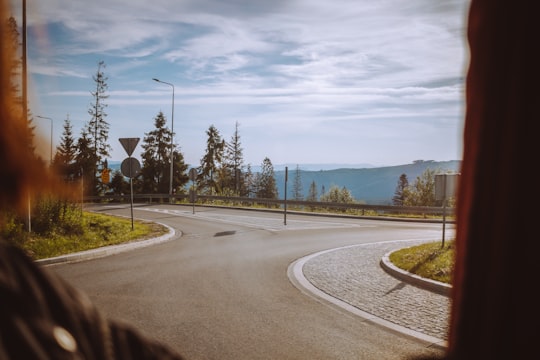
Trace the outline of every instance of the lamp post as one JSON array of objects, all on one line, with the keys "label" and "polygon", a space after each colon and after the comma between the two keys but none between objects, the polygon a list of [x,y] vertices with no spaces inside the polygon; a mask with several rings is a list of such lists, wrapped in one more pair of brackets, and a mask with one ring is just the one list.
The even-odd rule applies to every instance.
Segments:
[{"label": "lamp post", "polygon": [[[173,166],[174,160],[173,156],[173,152],[174,124],[174,85],[171,83],[167,83],[169,82],[162,81],[156,78],[153,78],[154,81],[166,84],[172,87],[172,105],[171,126],[171,131],[170,152],[170,176],[169,195],[172,196],[173,180]],[[170,201],[172,201],[172,198],[170,198]]]},{"label": "lamp post", "polygon": [[52,118],[40,116],[38,114],[37,118],[46,119],[50,120],[50,125],[51,123],[50,130],[50,164],[52,164],[53,142],[53,120]]}]

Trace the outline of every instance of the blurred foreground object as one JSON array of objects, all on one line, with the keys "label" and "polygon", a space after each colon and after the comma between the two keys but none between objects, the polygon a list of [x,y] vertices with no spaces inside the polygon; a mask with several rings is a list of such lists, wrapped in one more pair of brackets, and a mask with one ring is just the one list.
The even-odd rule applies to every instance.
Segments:
[{"label": "blurred foreground object", "polygon": [[525,1],[512,2],[500,0],[472,0],[468,20],[468,37],[470,48],[470,61],[466,85],[466,112],[464,136],[464,152],[459,189],[457,214],[456,255],[449,343],[449,358],[454,359],[525,359],[538,357],[534,344],[538,336],[536,327],[540,320],[537,297],[531,294],[539,278],[538,255],[539,244],[536,226],[538,215],[528,207],[536,197],[536,178],[528,169],[535,168],[538,161],[537,131],[532,125],[540,120],[540,44],[538,40],[540,21],[535,2]]},{"label": "blurred foreground object", "polygon": [[[160,343],[142,336],[139,332],[127,325],[115,323],[105,319],[84,295],[47,270],[40,267],[17,248],[6,244],[0,237],[0,359],[181,359],[181,357]],[[0,55],[0,176],[2,183],[0,190],[0,229],[5,225],[1,217],[10,211],[23,211],[31,194],[44,194],[51,193],[64,195],[62,188],[43,161],[34,155],[27,117],[11,83],[16,59],[11,41],[13,33],[8,21],[9,17],[8,1],[0,0],[0,36],[2,40]]]}]

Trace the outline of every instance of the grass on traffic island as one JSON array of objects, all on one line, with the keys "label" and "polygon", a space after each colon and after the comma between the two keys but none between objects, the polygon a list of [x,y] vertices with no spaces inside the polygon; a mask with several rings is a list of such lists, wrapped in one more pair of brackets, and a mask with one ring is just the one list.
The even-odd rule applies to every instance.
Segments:
[{"label": "grass on traffic island", "polygon": [[453,240],[446,241],[443,247],[441,242],[434,242],[411,247],[398,250],[390,254],[389,259],[394,265],[404,270],[422,277],[449,284],[451,284],[454,265],[455,245]]},{"label": "grass on traffic island", "polygon": [[23,250],[36,260],[53,257],[106,246],[147,239],[160,236],[168,232],[167,228],[159,224],[137,220],[133,220],[133,229],[132,227],[131,218],[126,218],[89,212],[83,212],[81,231],[77,234],[72,234],[68,235],[56,233],[47,234],[46,236],[40,236],[33,234],[22,244]]}]

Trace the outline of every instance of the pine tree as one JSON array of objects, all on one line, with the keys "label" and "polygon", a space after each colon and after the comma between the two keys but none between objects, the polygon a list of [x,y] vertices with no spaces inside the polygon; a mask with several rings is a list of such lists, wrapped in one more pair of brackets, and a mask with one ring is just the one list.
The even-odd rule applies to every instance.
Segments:
[{"label": "pine tree", "polygon": [[406,198],[407,194],[407,189],[409,185],[407,175],[405,174],[401,174],[396,187],[394,195],[392,199],[393,205],[399,206],[403,206],[405,203]]},{"label": "pine tree", "polygon": [[[164,113],[160,111],[154,120],[155,129],[145,134],[143,141],[142,147],[144,151],[141,155],[142,160],[140,192],[149,193],[160,193],[164,194],[168,193],[170,185],[170,172],[171,150],[170,145],[172,134],[171,130],[165,126],[166,120]],[[184,162],[183,155],[176,149],[176,145],[173,145],[173,193],[178,193],[181,188],[187,183],[188,177],[186,174],[187,166]]]},{"label": "pine tree", "polygon": [[130,185],[125,179],[124,175],[118,170],[116,170],[113,174],[109,187],[112,191],[113,193],[117,195],[121,195],[126,194],[130,192]]},{"label": "pine tree", "polygon": [[91,170],[93,175],[92,183],[93,193],[98,194],[103,188],[97,178],[99,167],[110,154],[111,147],[108,142],[109,124],[106,120],[107,113],[104,111],[107,106],[105,100],[109,97],[106,93],[108,89],[107,78],[102,70],[105,66],[105,62],[101,61],[98,64],[98,68],[96,73],[93,77],[96,86],[95,91],[90,92],[94,100],[87,112],[91,117],[86,127],[86,132],[89,138],[92,141],[90,145],[94,154],[95,163]]},{"label": "pine tree", "polygon": [[79,172],[76,162],[77,150],[77,145],[73,136],[72,125],[68,116],[64,121],[62,137],[59,145],[57,146],[53,162],[53,166],[57,172],[57,173],[61,175],[63,179],[73,181]]},{"label": "pine tree", "polygon": [[298,201],[302,201],[304,200],[303,189],[301,179],[301,175],[299,165],[297,164],[295,171],[295,175],[292,190],[292,199]]},{"label": "pine tree", "polygon": [[207,146],[205,154],[201,160],[201,165],[199,169],[198,181],[198,185],[202,192],[206,192],[210,194],[218,193],[221,191],[218,188],[216,181],[216,174],[220,168],[218,167],[222,162],[222,158],[225,144],[217,128],[212,124],[206,132],[207,136]]},{"label": "pine tree", "polygon": [[[314,180],[313,180],[310,185],[308,192],[308,197],[307,195],[306,201],[312,202],[316,202],[318,201],[318,197],[317,186]],[[309,206],[310,211],[313,211],[317,208],[314,206]]]},{"label": "pine tree", "polygon": [[226,142],[224,151],[222,171],[222,188],[230,189],[236,196],[244,194],[245,195],[247,191],[242,185],[243,183],[242,179],[243,163],[243,150],[241,144],[239,130],[239,123],[236,121],[234,134],[232,136],[230,142]]},{"label": "pine tree", "polygon": [[252,171],[251,164],[248,164],[247,167],[246,171],[243,177],[242,186],[243,192],[239,195],[243,196],[252,197],[257,193],[256,188],[255,174]]},{"label": "pine tree", "polygon": [[[183,154],[177,149],[175,144],[173,151],[173,194],[177,194],[186,193],[185,186],[189,181],[188,166],[185,162]],[[170,171],[166,178],[169,179]]]},{"label": "pine tree", "polygon": [[85,129],[82,129],[81,135],[77,141],[77,145],[76,164],[79,176],[83,182],[84,189],[83,190],[86,195],[95,193],[94,185],[95,183],[94,169],[95,169],[96,160],[92,145],[92,141]]},{"label": "pine tree", "polygon": [[171,130],[165,127],[166,121],[164,114],[161,110],[154,119],[154,123],[155,129],[145,134],[142,145],[143,151],[141,155],[142,161],[141,176],[142,174],[142,187],[141,191],[144,193],[160,193],[164,194],[168,193],[170,184],[168,180],[170,176],[170,152]]},{"label": "pine tree", "polygon": [[274,199],[278,199],[278,192],[275,177],[274,169],[271,161],[267,156],[263,161],[262,165],[262,169],[260,175],[258,179],[257,194],[256,193],[257,198]]},{"label": "pine tree", "polygon": [[314,180],[310,185],[308,194],[307,201],[314,202],[318,201],[318,197],[317,186]]}]

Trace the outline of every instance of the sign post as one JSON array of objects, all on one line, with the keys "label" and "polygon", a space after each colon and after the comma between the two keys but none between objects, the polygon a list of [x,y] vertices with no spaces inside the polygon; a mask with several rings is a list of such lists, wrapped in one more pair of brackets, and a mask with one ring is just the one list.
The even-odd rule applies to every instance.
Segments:
[{"label": "sign post", "polygon": [[197,178],[197,172],[196,168],[191,168],[189,172],[189,177],[192,182],[192,185],[190,190],[189,193],[190,200],[192,204],[192,213],[195,214],[195,209],[194,205],[197,199],[197,195],[195,186],[195,182]]},{"label": "sign post", "polygon": [[286,165],[285,170],[284,189],[284,225],[287,225],[287,190],[288,172],[288,168]]},{"label": "sign post", "polygon": [[447,198],[455,195],[459,178],[459,174],[436,174],[435,177],[435,200],[442,200],[443,210],[443,219],[442,240],[442,244],[441,248],[444,248],[445,242],[446,213]]},{"label": "sign post", "polygon": [[119,140],[128,155],[128,158],[124,159],[121,165],[121,171],[123,175],[130,178],[130,192],[131,220],[131,224],[132,230],[134,229],[133,212],[133,179],[139,172],[141,167],[139,161],[131,156],[137,145],[140,139],[141,138],[119,138]]}]

